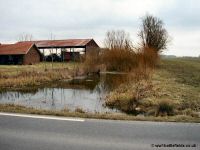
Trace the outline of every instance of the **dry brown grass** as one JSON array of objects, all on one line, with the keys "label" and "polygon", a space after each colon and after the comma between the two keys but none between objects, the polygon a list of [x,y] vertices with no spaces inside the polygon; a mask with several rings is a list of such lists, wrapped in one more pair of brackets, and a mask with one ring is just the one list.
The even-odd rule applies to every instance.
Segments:
[{"label": "dry brown grass", "polygon": [[52,64],[50,63],[42,63],[38,64],[29,66],[11,65],[6,65],[0,66],[0,90],[17,89],[24,88],[32,86],[36,86],[44,83],[53,81],[58,80],[72,78],[70,77],[74,74],[75,70],[74,68],[77,68],[78,64],[66,63],[54,63],[52,69]]},{"label": "dry brown grass", "polygon": [[159,60],[159,56],[157,52],[153,49],[147,48],[142,48],[136,51],[135,53],[136,50],[132,49],[106,49],[101,52],[100,58],[101,64],[105,64],[108,71],[116,71],[135,72],[139,71],[140,74],[146,73],[144,74],[150,73],[147,71],[154,69],[157,64],[158,64]]},{"label": "dry brown grass", "polygon": [[72,112],[67,109],[60,111],[41,110],[32,108],[29,108],[22,106],[10,104],[0,104],[0,112],[4,112],[21,113],[31,114],[46,115],[60,116],[71,117],[91,118],[96,119],[102,119],[121,120],[128,120],[147,121],[160,121],[164,122],[168,121],[169,122],[200,122],[200,118],[199,118],[195,116],[180,115],[176,116],[167,116],[163,117],[157,116],[159,117],[147,116],[148,117],[141,116],[137,116],[129,115],[121,113],[91,113],[87,112],[83,113],[77,112]]},{"label": "dry brown grass", "polygon": [[124,72],[130,71],[138,65],[138,63],[136,59],[136,56],[134,51],[129,49],[106,49],[102,51],[101,56],[101,63],[104,64],[105,64],[107,70],[110,71],[120,71]]},{"label": "dry brown grass", "polygon": [[140,104],[143,99],[148,96],[150,92],[151,94],[153,89],[152,86],[152,82],[151,82],[154,70],[155,67],[158,61],[158,54],[152,49],[147,48],[143,48],[137,53],[136,53],[130,50],[123,50],[119,49],[119,50],[114,49],[108,50],[105,53],[103,57],[103,62],[107,62],[106,66],[110,69],[113,68],[117,69],[117,71],[128,71],[128,76],[127,81],[122,84],[119,88],[112,92],[108,95],[106,101],[106,105],[113,108],[116,108],[123,111],[123,112],[135,114],[146,112],[146,109]]},{"label": "dry brown grass", "polygon": [[87,74],[93,72],[91,73],[98,72],[100,68],[99,67],[100,63],[99,50],[100,49],[94,49],[92,50],[87,52],[85,60],[83,66],[84,66],[83,69],[84,67],[84,72]]},{"label": "dry brown grass", "polygon": [[160,55],[156,52],[157,51],[151,48],[147,48],[145,47],[140,49],[139,48],[137,55],[136,53],[137,57],[136,56],[139,67],[141,67],[145,69],[146,68],[155,68],[155,67],[158,63],[160,59],[159,56]]},{"label": "dry brown grass", "polygon": [[124,112],[133,114],[137,114],[145,112],[145,107],[144,109],[142,104],[141,106],[141,101],[145,98],[149,96],[152,92],[152,84],[150,80],[140,80],[133,82],[129,82],[129,84],[123,84],[118,88],[109,94],[107,95],[105,104],[110,107],[112,108],[116,108]]},{"label": "dry brown grass", "polygon": [[85,59],[84,66],[85,72],[97,72],[101,70],[106,71],[126,72],[130,73],[134,73],[135,77],[138,78],[148,78],[148,77],[159,61],[159,56],[155,50],[154,49],[146,48],[141,48],[138,50],[131,48],[108,48],[104,49],[101,49],[100,52],[95,50],[88,53],[87,54],[86,61]]},{"label": "dry brown grass", "polygon": [[[182,58],[183,59],[177,59],[162,60],[159,66],[159,68],[155,68],[151,74],[151,76],[146,79],[143,77],[135,81],[136,78],[133,77],[130,81],[130,84],[126,84],[122,85],[117,89],[112,92],[108,95],[107,100],[108,106],[115,107],[124,111],[128,111],[128,109],[135,110],[132,108],[139,108],[137,113],[141,112],[147,115],[154,116],[161,115],[159,116],[175,115],[173,116],[182,115],[195,116],[199,116],[200,108],[200,86],[196,86],[199,84],[199,61],[190,59],[190,60]],[[148,84],[147,92],[140,86],[143,84],[137,84],[137,81],[139,82],[143,80],[148,81],[148,78],[151,80]],[[138,101],[135,101],[135,95],[140,88],[144,92],[139,92],[143,96],[140,96]],[[133,101],[136,105],[132,105]],[[140,75],[138,74],[136,77]]]}]

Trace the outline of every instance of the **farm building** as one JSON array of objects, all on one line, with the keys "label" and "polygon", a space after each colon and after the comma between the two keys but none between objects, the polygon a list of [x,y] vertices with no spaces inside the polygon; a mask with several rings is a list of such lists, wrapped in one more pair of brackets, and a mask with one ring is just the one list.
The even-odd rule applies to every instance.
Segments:
[{"label": "farm building", "polygon": [[92,39],[66,39],[64,40],[48,40],[32,41],[18,42],[21,43],[28,43],[30,42],[36,44],[36,45],[40,51],[44,56],[51,55],[49,54],[53,55],[57,54],[60,57],[61,61],[79,60],[81,56],[84,56],[91,51],[98,50],[99,48],[98,44]]},{"label": "farm building", "polygon": [[38,49],[35,44],[31,43],[18,43],[14,44],[0,44],[0,64],[22,64],[26,65],[33,64],[40,62],[42,59],[42,55]]}]

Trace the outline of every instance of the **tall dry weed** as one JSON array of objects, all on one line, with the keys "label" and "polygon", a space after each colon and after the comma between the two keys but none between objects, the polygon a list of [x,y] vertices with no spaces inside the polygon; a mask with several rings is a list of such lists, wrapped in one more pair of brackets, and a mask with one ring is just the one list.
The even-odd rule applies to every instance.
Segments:
[{"label": "tall dry weed", "polygon": [[106,49],[102,52],[101,57],[101,62],[105,64],[108,71],[127,71],[125,72],[132,70],[132,68],[137,66],[136,56],[134,51],[129,49]]},{"label": "tall dry weed", "polygon": [[94,50],[88,51],[85,58],[84,65],[83,64],[84,68],[84,69],[86,73],[95,72],[99,72],[99,67],[100,59],[99,50],[95,49]]}]

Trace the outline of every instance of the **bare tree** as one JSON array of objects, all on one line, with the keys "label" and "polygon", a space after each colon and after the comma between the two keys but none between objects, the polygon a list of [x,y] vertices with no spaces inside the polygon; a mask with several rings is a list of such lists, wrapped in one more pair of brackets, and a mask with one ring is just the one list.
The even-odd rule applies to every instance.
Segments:
[{"label": "bare tree", "polygon": [[32,41],[33,39],[33,38],[32,34],[24,33],[23,33],[19,35],[18,36],[17,40],[20,42],[25,41]]},{"label": "bare tree", "polygon": [[113,49],[131,49],[132,45],[129,34],[127,33],[123,30],[110,30],[112,31],[108,31],[106,34],[106,37],[104,41],[104,44],[106,48]]},{"label": "bare tree", "polygon": [[162,21],[158,18],[150,15],[146,15],[143,19],[142,17],[142,26],[141,30],[138,35],[140,37],[141,41],[143,47],[151,48],[155,50],[158,52],[163,50],[167,48],[167,44],[169,40],[168,41],[169,37],[168,34],[166,30],[163,26],[164,25]]},{"label": "bare tree", "polygon": [[51,31],[49,38],[49,40],[55,40],[56,37],[55,34],[54,35]]}]

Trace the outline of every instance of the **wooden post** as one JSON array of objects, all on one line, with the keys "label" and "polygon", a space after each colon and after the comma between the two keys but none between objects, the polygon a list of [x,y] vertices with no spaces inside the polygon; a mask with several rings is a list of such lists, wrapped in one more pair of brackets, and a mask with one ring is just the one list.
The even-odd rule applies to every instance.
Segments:
[{"label": "wooden post", "polygon": [[86,59],[86,46],[84,47],[85,51],[85,59],[84,62]]},{"label": "wooden post", "polygon": [[[43,50],[43,57],[44,55],[45,56],[44,52],[44,48]],[[46,58],[44,56],[43,60]]]}]

